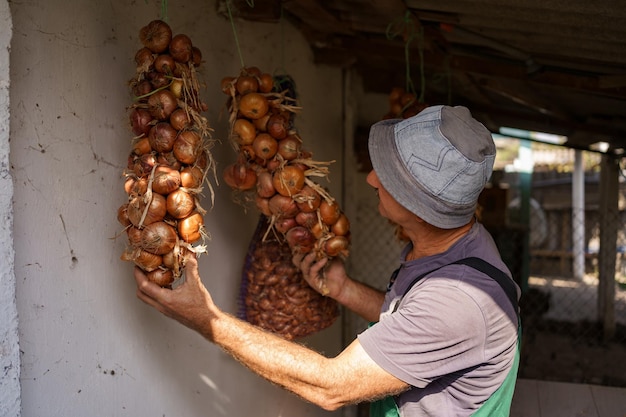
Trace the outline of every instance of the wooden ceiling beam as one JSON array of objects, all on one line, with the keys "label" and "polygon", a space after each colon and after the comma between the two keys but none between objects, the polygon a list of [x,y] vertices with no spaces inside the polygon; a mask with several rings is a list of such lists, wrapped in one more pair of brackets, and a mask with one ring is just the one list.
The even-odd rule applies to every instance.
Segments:
[{"label": "wooden ceiling beam", "polygon": [[[447,68],[453,71],[457,71],[497,78],[520,80],[539,85],[547,85],[581,91],[622,99],[626,99],[626,87],[606,82],[606,78],[600,78],[596,75],[567,72],[558,68],[542,67],[540,71],[529,76],[524,63],[501,59],[455,55],[449,56],[432,49],[423,51],[425,66],[438,71],[443,71]],[[382,39],[365,39],[350,37],[335,37],[333,42],[326,47],[314,48],[317,63],[332,65],[336,58],[325,63],[325,58],[343,56],[343,63],[355,62],[355,65],[369,65],[378,59],[386,67],[388,71],[394,68],[404,69],[404,45],[390,40]],[[414,47],[410,52],[417,65],[418,49]],[[375,64],[372,69],[376,68]]]}]

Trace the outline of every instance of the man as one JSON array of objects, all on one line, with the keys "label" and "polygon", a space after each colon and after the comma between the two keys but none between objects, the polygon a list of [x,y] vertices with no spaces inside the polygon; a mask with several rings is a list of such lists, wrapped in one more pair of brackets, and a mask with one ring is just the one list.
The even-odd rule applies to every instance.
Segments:
[{"label": "man", "polygon": [[[373,169],[366,180],[378,193],[380,214],[401,227],[409,242],[401,255],[399,269],[393,273],[386,294],[349,278],[341,261],[316,260],[314,255],[295,255],[293,260],[310,284],[375,324],[363,332],[335,358],[327,358],[307,348],[263,331],[220,310],[200,280],[195,259],[188,260],[185,283],[173,290],[163,289],[147,281],[140,269],[135,270],[139,298],[215,343],[257,374],[328,410],[359,402],[373,401],[372,416],[429,416],[508,415],[517,371],[518,345],[517,301],[519,293],[489,234],[474,218],[478,196],[490,176],[495,156],[495,146],[489,131],[463,107],[434,106],[407,120],[386,120],[372,125],[369,146]],[[500,271],[499,280],[469,265],[452,263],[468,257],[482,259]],[[414,279],[425,274],[422,279],[412,284]]]}]

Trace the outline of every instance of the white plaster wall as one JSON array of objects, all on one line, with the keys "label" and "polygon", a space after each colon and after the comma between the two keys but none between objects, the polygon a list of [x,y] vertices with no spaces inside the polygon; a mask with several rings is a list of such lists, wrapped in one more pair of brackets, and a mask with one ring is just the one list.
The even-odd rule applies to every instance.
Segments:
[{"label": "white plaster wall", "polygon": [[[121,231],[115,214],[125,198],[121,175],[131,145],[125,109],[131,103],[126,83],[134,73],[133,57],[139,46],[138,29],[159,15],[161,1],[100,2],[73,0],[31,0],[9,3],[13,23],[10,76],[10,159],[14,190],[14,227],[15,271],[21,364],[21,415],[25,417],[58,416],[321,416],[342,414],[325,412],[258,378],[197,335],[137,301],[130,263],[119,261],[125,239],[113,239]],[[306,145],[318,160],[339,160],[331,168],[330,191],[341,196],[342,79],[340,70],[314,66],[311,52],[293,27],[276,25],[236,21],[245,63],[269,71],[284,67],[296,80],[303,112],[295,120]],[[169,2],[169,22],[175,33],[185,32],[202,51],[205,61],[201,76],[207,87],[202,94],[210,109],[206,115],[215,130],[215,138],[226,139],[226,115],[219,116],[226,102],[218,83],[223,76],[236,75],[241,67],[229,21],[216,15],[214,1]],[[219,306],[235,314],[241,265],[256,221],[256,213],[246,213],[230,200],[230,190],[222,185],[217,191],[215,207],[205,218],[212,239],[208,253],[200,258],[201,274]],[[12,249],[10,229],[0,226],[1,302],[11,298],[12,270]],[[304,341],[331,356],[341,351],[340,320],[334,326]],[[0,210],[9,220],[11,209],[4,196],[11,193],[5,159],[1,159]],[[226,141],[213,150],[221,168],[235,157]],[[2,100],[7,60],[0,54],[0,120],[7,119]],[[17,320],[3,309],[1,334],[10,333]],[[6,155],[6,129],[0,124],[0,159]],[[2,37],[7,37],[4,21],[9,21],[1,3]],[[3,395],[5,380],[17,377],[13,367],[8,378],[2,374]],[[20,411],[0,409],[6,416],[15,416]],[[11,351],[13,360],[17,358],[17,345]]]},{"label": "white plaster wall", "polygon": [[8,3],[0,0],[0,390],[0,416],[9,416],[18,415],[20,410],[19,359],[17,312],[15,293],[14,254],[12,229],[13,225],[13,212],[12,207],[13,185],[9,167],[9,90],[10,86],[9,71],[9,47],[11,38],[12,24]]}]

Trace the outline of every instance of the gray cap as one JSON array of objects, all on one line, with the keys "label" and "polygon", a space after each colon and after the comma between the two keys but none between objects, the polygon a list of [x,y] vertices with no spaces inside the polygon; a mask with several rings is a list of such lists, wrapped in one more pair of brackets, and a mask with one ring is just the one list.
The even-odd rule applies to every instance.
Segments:
[{"label": "gray cap", "polygon": [[496,153],[495,143],[488,129],[472,117],[469,110],[465,107],[431,106],[414,116],[407,119],[384,120],[373,125],[369,137],[369,152],[373,167],[383,187],[403,206],[430,224],[440,228],[449,229],[463,226],[471,220],[475,212],[478,197],[491,175]]}]

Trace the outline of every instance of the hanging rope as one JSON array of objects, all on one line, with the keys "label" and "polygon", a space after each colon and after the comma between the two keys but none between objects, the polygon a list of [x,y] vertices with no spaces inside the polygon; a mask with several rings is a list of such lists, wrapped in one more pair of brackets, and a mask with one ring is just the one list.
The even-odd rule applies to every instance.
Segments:
[{"label": "hanging rope", "polygon": [[286,74],[287,72],[285,66],[285,40],[284,21],[285,23],[284,14],[284,8],[282,3],[281,1],[280,10],[280,17],[281,39],[281,66],[280,68],[282,72]]},{"label": "hanging rope", "polygon": [[421,84],[420,95],[418,101],[419,103],[423,103],[424,101],[425,88],[426,84],[424,66],[424,28],[420,25],[418,45],[418,50],[420,62],[420,80]]},{"label": "hanging rope", "polygon": [[395,21],[391,22],[387,27],[386,33],[387,39],[391,40],[397,37],[402,37],[404,44],[406,79],[406,91],[411,93],[416,94],[415,87],[411,75],[410,45],[417,37],[418,41],[418,48],[420,63],[420,80],[421,84],[419,102],[423,102],[424,98],[425,82],[423,53],[424,45],[424,38],[423,27],[419,26],[419,32],[416,29],[415,19],[408,9],[404,15]]},{"label": "hanging rope", "polygon": [[444,72],[442,73],[433,74],[432,81],[434,84],[445,83],[446,87],[447,95],[447,104],[452,106],[452,72],[450,66],[450,55],[445,55],[444,62]]},{"label": "hanging rope", "polygon": [[161,9],[160,13],[161,19],[162,20],[167,23],[168,21],[168,0],[161,0]]},{"label": "hanging rope", "polygon": [[[245,67],[243,58],[236,29],[231,9],[231,0],[226,0],[227,9],[229,18],[231,25],[235,41],[236,47],[240,60],[241,68]],[[254,0],[246,0],[247,4],[254,8]]]}]

